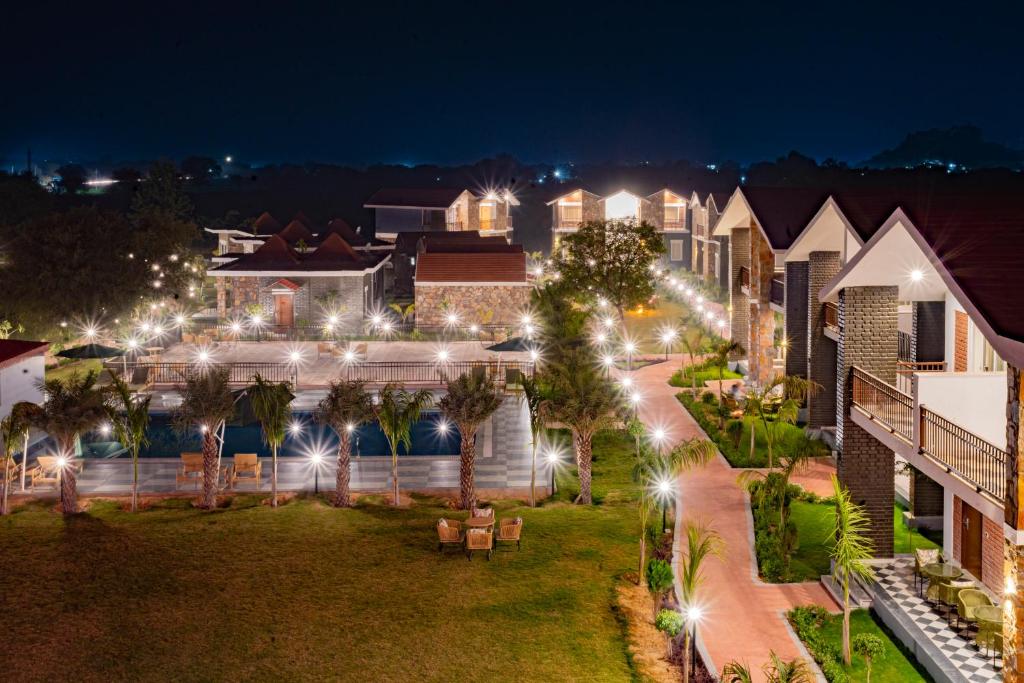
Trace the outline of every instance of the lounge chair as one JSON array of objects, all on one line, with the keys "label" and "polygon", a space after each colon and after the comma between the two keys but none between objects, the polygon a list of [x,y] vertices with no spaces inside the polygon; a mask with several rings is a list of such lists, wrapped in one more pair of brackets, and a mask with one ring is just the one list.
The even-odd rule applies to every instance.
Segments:
[{"label": "lounge chair", "polygon": [[181,464],[176,473],[176,489],[182,484],[193,484],[197,491],[204,475],[203,454],[194,452],[183,452],[180,454],[181,460]]},{"label": "lounge chair", "polygon": [[465,540],[465,546],[467,559],[472,560],[472,551],[486,551],[487,559],[490,560],[493,552],[493,532],[489,529],[470,529],[466,531]]},{"label": "lounge chair", "polygon": [[317,342],[317,356],[318,360],[322,355],[332,356],[335,346],[333,342]]},{"label": "lounge chair", "polygon": [[498,525],[495,540],[495,545],[502,542],[511,543],[515,542],[517,550],[521,549],[521,533],[523,525],[523,521],[521,517],[513,519],[501,519]]},{"label": "lounge chair", "polygon": [[30,481],[30,488],[34,491],[37,486],[50,486],[55,489],[59,487],[60,480],[60,476],[59,468],[57,464],[57,457],[51,456],[39,456],[36,461],[36,465],[28,470],[26,474]]},{"label": "lounge chair", "polygon": [[975,611],[978,607],[993,604],[990,598],[983,591],[972,588],[967,588],[959,591],[957,595],[957,627],[958,631],[961,618],[969,624],[977,624],[977,619],[975,615]]},{"label": "lounge chair", "polygon": [[446,546],[461,546],[463,542],[463,535],[461,531],[461,523],[456,520],[442,518],[437,522],[438,542],[438,550],[441,554]]},{"label": "lounge chair", "polygon": [[234,462],[230,474],[230,488],[233,490],[238,482],[248,480],[254,482],[256,490],[260,489],[261,467],[257,454],[253,453],[236,453],[234,456]]}]

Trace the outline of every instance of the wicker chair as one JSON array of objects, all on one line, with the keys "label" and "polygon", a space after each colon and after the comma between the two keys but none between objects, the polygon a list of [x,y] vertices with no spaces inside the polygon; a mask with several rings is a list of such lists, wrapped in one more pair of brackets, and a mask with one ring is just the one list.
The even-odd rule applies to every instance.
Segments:
[{"label": "wicker chair", "polygon": [[469,529],[465,536],[465,546],[467,559],[472,560],[472,551],[486,551],[487,560],[490,560],[493,553],[493,543],[494,533],[489,529]]},{"label": "wicker chair", "polygon": [[489,518],[493,521],[494,520],[495,512],[493,508],[482,508],[472,507],[471,512],[471,517],[485,518]]},{"label": "wicker chair", "polygon": [[438,549],[439,553],[443,553],[445,547],[449,546],[460,547],[463,543],[463,535],[461,529],[461,523],[457,520],[441,518],[437,523],[438,543]]},{"label": "wicker chair", "polygon": [[230,475],[230,486],[233,490],[239,481],[250,481],[254,482],[256,490],[260,490],[261,468],[261,464],[256,453],[236,453]]},{"label": "wicker chair", "polygon": [[1003,633],[990,627],[982,627],[975,638],[975,642],[980,651],[983,647],[993,659],[993,665],[997,653],[1002,655],[1004,651],[1004,646]]},{"label": "wicker chair", "polygon": [[923,571],[923,566],[942,562],[942,557],[938,549],[915,549],[914,553],[915,557],[915,583],[922,585],[927,576]]},{"label": "wicker chair", "polygon": [[509,543],[515,543],[517,550],[521,549],[521,533],[523,525],[523,521],[521,517],[513,519],[504,519],[499,522],[495,538],[495,545],[502,542]]},{"label": "wicker chair", "polygon": [[959,591],[957,595],[957,628],[961,618],[969,625],[978,623],[975,614],[977,607],[993,604],[990,598],[983,591],[972,588],[966,588]]},{"label": "wicker chair", "polygon": [[958,607],[958,595],[960,591],[967,589],[972,589],[974,585],[973,581],[961,580],[956,580],[938,584],[933,594],[932,586],[929,587],[929,596],[934,595],[939,606],[945,605],[947,609],[946,616],[947,622],[951,623],[953,612]]}]

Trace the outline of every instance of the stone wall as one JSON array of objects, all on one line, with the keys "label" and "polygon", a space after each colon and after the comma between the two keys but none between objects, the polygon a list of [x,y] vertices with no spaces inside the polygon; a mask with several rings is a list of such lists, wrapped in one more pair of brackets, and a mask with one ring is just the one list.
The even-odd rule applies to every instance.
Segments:
[{"label": "stone wall", "polygon": [[245,307],[250,304],[258,303],[260,299],[259,294],[259,282],[257,277],[238,277],[236,278],[231,278],[232,302],[231,306],[234,313],[244,312]]},{"label": "stone wall", "polygon": [[730,244],[729,237],[717,237],[713,239],[718,245],[717,250],[719,257],[719,266],[718,271],[719,285],[723,291],[728,291],[731,274],[730,255]]},{"label": "stone wall", "polygon": [[821,289],[839,272],[841,265],[839,252],[810,252],[808,262],[808,283],[807,302],[808,322],[807,333],[808,377],[822,387],[808,401],[808,427],[819,428],[836,425],[837,377],[837,346],[835,341],[824,334],[824,308],[819,296]]},{"label": "stone wall", "polygon": [[523,313],[528,307],[531,290],[529,286],[500,286],[492,285],[470,286],[451,286],[415,285],[416,325],[427,327],[441,326],[445,324],[445,301],[450,309],[454,309],[467,324],[474,323],[509,326],[518,326]]},{"label": "stone wall", "polygon": [[[1024,629],[1020,626],[1024,618],[1024,546],[1018,546],[1007,539],[1004,543],[1004,581],[1017,588],[1008,595],[1007,616],[1004,620],[1004,681],[1015,683],[1024,683]],[[1021,428],[1024,384],[1021,369],[1007,364],[1007,453],[1009,460],[1006,500],[1004,506],[1004,523],[1012,529],[1021,529],[1020,518],[1020,478]]]},{"label": "stone wall", "polygon": [[785,322],[787,343],[785,373],[790,376],[807,377],[808,369],[808,264],[805,260],[798,262],[786,262],[785,267]]},{"label": "stone wall", "polygon": [[731,339],[743,347],[745,353],[736,355],[734,360],[744,357],[750,343],[750,299],[741,289],[740,267],[750,267],[750,236],[751,230],[747,228],[732,228],[730,240],[730,286],[732,311],[730,325]]},{"label": "stone wall", "polygon": [[[662,234],[665,247],[665,252],[664,259],[671,267],[691,269],[691,234],[682,232],[666,232]],[[682,242],[682,251],[680,260],[672,260],[671,242],[676,241]]]},{"label": "stone wall", "polygon": [[771,282],[774,276],[775,261],[774,254],[759,229],[750,229],[752,253],[751,286],[751,319],[750,346],[747,354],[751,375],[756,382],[767,383],[774,375],[775,343],[775,315],[770,305]]}]

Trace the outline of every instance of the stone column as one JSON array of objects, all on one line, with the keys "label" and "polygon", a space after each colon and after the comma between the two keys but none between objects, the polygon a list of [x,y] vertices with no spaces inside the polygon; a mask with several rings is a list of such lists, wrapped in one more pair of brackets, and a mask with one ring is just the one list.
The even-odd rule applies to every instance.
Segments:
[{"label": "stone column", "polygon": [[839,272],[841,265],[839,252],[816,252],[809,253],[808,268],[807,311],[808,319],[807,332],[808,378],[821,386],[817,394],[808,400],[808,426],[817,429],[836,425],[837,349],[835,341],[824,334],[824,309],[818,293]]},{"label": "stone column", "polygon": [[227,293],[225,281],[226,278],[216,276],[215,281],[218,317],[221,321],[227,317]]},{"label": "stone column", "polygon": [[751,280],[751,323],[750,344],[747,355],[751,373],[754,380],[763,384],[768,382],[774,375],[775,345],[775,312],[771,309],[770,298],[771,282],[774,276],[775,262],[773,252],[759,230],[751,228],[751,257],[752,261]]},{"label": "stone column", "polygon": [[719,280],[719,284],[723,291],[727,291],[731,275],[730,262],[730,249],[728,237],[718,237],[714,239],[718,244],[717,252],[719,257],[719,266],[718,270]]},{"label": "stone column", "polygon": [[864,508],[871,521],[869,536],[873,543],[875,557],[893,557],[893,529],[892,518],[895,499],[895,457],[891,450],[853,422],[850,416],[852,397],[852,368],[857,367],[890,384],[895,384],[896,366],[898,347],[897,306],[898,288],[894,286],[846,287],[840,294],[840,324],[843,330],[838,351],[839,385],[838,389],[837,444],[841,452],[838,465],[838,478],[850,492],[852,501]]},{"label": "stone column", "polygon": [[785,321],[787,346],[785,373],[790,376],[807,377],[808,369],[808,359],[807,351],[808,341],[808,262],[804,261],[786,262],[785,269]]},{"label": "stone column", "polygon": [[[1008,540],[1005,544],[1004,580],[1007,585],[1015,587],[1014,591],[1008,593],[1004,608],[1004,645],[1003,680],[1012,683],[1024,683],[1024,628],[1020,628],[1024,615],[1024,548]],[[1007,453],[1009,461],[1006,498],[1004,506],[1005,522],[1010,529],[1019,530],[1024,529],[1024,520],[1022,515],[1020,495],[1021,489],[1021,464],[1018,456],[1022,452],[1021,429],[1024,385],[1020,368],[1007,364]]]},{"label": "stone column", "polygon": [[[730,325],[731,339],[741,345],[746,353],[749,345],[749,324],[750,302],[749,296],[741,290],[740,267],[750,267],[751,254],[750,249],[750,228],[733,228],[730,240],[730,303],[732,307]],[[745,354],[735,354],[734,360],[742,358]]]}]

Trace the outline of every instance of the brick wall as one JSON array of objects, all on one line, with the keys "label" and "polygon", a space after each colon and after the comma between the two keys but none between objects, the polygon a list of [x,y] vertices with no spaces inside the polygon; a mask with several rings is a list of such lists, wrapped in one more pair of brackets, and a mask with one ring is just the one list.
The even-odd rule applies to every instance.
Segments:
[{"label": "brick wall", "polygon": [[953,512],[952,516],[953,536],[953,559],[959,561],[962,556],[962,537],[963,515],[963,504],[961,499],[957,496],[953,496]]},{"label": "brick wall", "polygon": [[[740,267],[750,267],[750,228],[734,228],[731,233],[730,244],[730,297],[732,309],[730,327],[733,340],[737,342],[746,350],[749,344],[749,324],[750,302],[748,295],[741,292]],[[742,358],[744,354],[739,354],[736,358]]]},{"label": "brick wall", "polygon": [[983,515],[982,544],[982,582],[991,590],[997,594],[1002,592],[1004,585],[1003,552],[1003,534],[1001,524]]},{"label": "brick wall", "polygon": [[916,469],[912,469],[912,474],[910,478],[910,499],[914,516],[943,516],[943,487]]},{"label": "brick wall", "polygon": [[963,372],[967,371],[968,365],[968,316],[962,311],[955,311],[954,364],[953,370],[957,372]]},{"label": "brick wall", "polygon": [[785,266],[785,312],[786,339],[788,343],[786,354],[786,374],[792,376],[807,377],[808,367],[808,262],[788,262]]},{"label": "brick wall", "polygon": [[817,251],[809,253],[808,264],[807,312],[808,317],[807,332],[807,347],[808,377],[822,388],[808,400],[808,427],[817,428],[836,425],[837,377],[837,346],[835,341],[824,335],[824,311],[819,296],[821,290],[841,268],[840,253]]},{"label": "brick wall", "polygon": [[913,359],[918,362],[935,361],[943,361],[945,357],[945,301],[917,301],[913,307],[911,340]]},{"label": "brick wall", "polygon": [[418,326],[437,326],[444,325],[446,312],[443,306],[444,302],[459,313],[461,319],[468,324],[473,322],[496,325],[517,326],[524,311],[528,306],[531,288],[526,286],[428,286],[416,285],[415,290],[416,322]]},{"label": "brick wall", "polygon": [[723,291],[728,291],[731,274],[730,257],[730,242],[728,237],[717,237],[713,239],[719,245],[717,250],[719,255],[719,270],[718,274],[719,280],[719,284]]}]

